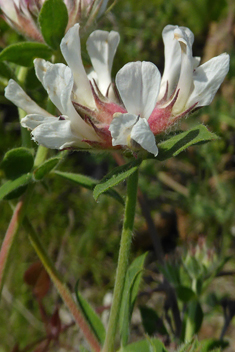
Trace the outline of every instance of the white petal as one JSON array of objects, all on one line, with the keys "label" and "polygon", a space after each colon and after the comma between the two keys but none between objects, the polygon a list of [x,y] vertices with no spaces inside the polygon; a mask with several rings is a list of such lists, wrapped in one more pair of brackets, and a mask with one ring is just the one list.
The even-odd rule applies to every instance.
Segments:
[{"label": "white petal", "polygon": [[85,143],[82,142],[77,136],[72,133],[71,126],[71,120],[64,120],[60,121],[58,120],[51,123],[42,123],[32,131],[32,137],[34,141],[48,148],[53,149],[62,149],[73,146],[74,147],[84,147]]},{"label": "white petal", "polygon": [[192,47],[193,39],[192,35],[187,32],[189,31],[184,31],[177,27],[174,32],[175,39],[179,42],[181,49],[181,70],[179,80],[177,87],[177,90],[179,90],[179,94],[175,106],[174,104],[173,113],[178,114],[184,110],[185,110],[185,105],[193,89],[193,72],[195,64],[195,61],[192,55]]},{"label": "white petal", "polygon": [[17,106],[23,110],[27,113],[30,114],[34,113],[35,114],[39,114],[45,116],[53,116],[46,111],[38,106],[24,91],[15,81],[11,79],[8,84],[8,85],[5,89],[5,97],[11,101]]},{"label": "white petal", "polygon": [[[18,18],[17,13],[15,9],[14,2],[16,1],[10,0],[0,0],[0,7],[1,9],[8,18],[9,16],[9,19],[17,23],[18,22]],[[19,7],[19,4],[16,3],[17,7]]]},{"label": "white petal", "polygon": [[201,57],[193,57],[193,69],[195,69],[200,65]]},{"label": "white petal", "polygon": [[65,36],[62,40],[61,45],[61,50],[64,57],[68,65],[71,69],[73,74],[75,86],[75,92],[74,92],[76,96],[77,102],[83,105],[87,105],[90,107],[95,107],[95,103],[87,76],[82,62],[79,32],[79,24],[75,24],[72,28],[69,29]]},{"label": "white petal", "polygon": [[198,102],[197,107],[209,105],[213,99],[216,93],[229,70],[229,55],[225,53],[213,58],[207,62],[200,66],[195,70],[193,75],[194,83],[194,89],[191,95],[188,100],[186,107],[187,109],[193,105]]},{"label": "white petal", "polygon": [[108,88],[111,83],[111,72],[114,56],[116,52],[117,47],[119,43],[120,39],[119,33],[114,31],[109,32],[100,30],[95,30],[97,31],[92,32],[87,41],[87,49],[94,69],[97,75],[97,83],[101,93],[105,96]]},{"label": "white petal", "polygon": [[109,129],[111,133],[112,139],[112,144],[113,146],[120,145],[125,145],[130,146],[130,137],[131,131],[138,118],[138,116],[127,113],[123,114],[118,113],[114,114],[113,119],[110,125]]},{"label": "white petal", "polygon": [[174,91],[177,85],[179,79],[181,67],[181,51],[179,42],[175,38],[174,31],[179,30],[185,36],[188,38],[188,42],[192,45],[194,40],[194,36],[192,32],[186,27],[180,27],[171,25],[167,25],[163,30],[162,35],[164,44],[164,48],[165,64],[163,76],[162,75],[161,87],[158,99],[159,100],[164,96],[166,89],[167,81],[168,83],[168,97],[170,97]]},{"label": "white petal", "polygon": [[57,121],[59,119],[53,116],[43,116],[39,114],[30,114],[21,119],[21,125],[25,128],[27,128],[31,130],[35,129],[38,126],[43,123],[49,123]]},{"label": "white petal", "polygon": [[84,138],[91,139],[97,138],[95,132],[79,115],[76,111],[72,103],[71,96],[74,82],[72,73],[71,69],[67,66],[63,64],[49,64],[43,60],[35,60],[35,66],[38,77],[39,77],[48,93],[51,100],[53,102],[63,115],[68,115],[72,123],[73,130],[79,133],[81,130],[84,135]]},{"label": "white petal", "polygon": [[39,79],[43,86],[45,86],[44,83],[44,79],[48,69],[53,65],[52,63],[43,59],[37,58],[34,61],[35,72],[38,79]]},{"label": "white petal", "polygon": [[166,89],[166,85],[168,81],[168,98],[173,93],[178,82],[179,77],[180,73],[181,61],[181,52],[179,43],[174,38],[174,31],[177,26],[167,25],[163,30],[162,35],[164,44],[164,48],[165,64],[163,76],[162,75],[161,87],[158,99],[159,100],[164,96]]},{"label": "white petal", "polygon": [[56,64],[50,66],[46,72],[44,77],[43,84],[46,89],[51,100],[57,107],[62,114],[70,115],[71,110],[74,110],[71,99],[71,95],[73,86],[73,76],[71,71],[69,67],[63,64]]},{"label": "white petal", "polygon": [[157,149],[155,138],[152,132],[146,119],[142,118],[139,118],[138,122],[133,126],[131,133],[131,138],[139,144],[142,148],[146,150],[150,153],[154,154],[154,156],[157,156],[158,152],[158,147]]},{"label": "white petal", "polygon": [[124,104],[128,112],[134,115],[139,115],[144,118],[148,119],[154,108],[156,104],[160,86],[160,82],[161,78],[159,71],[155,65],[149,62],[134,62],[126,64],[117,74],[116,79],[116,84]]}]

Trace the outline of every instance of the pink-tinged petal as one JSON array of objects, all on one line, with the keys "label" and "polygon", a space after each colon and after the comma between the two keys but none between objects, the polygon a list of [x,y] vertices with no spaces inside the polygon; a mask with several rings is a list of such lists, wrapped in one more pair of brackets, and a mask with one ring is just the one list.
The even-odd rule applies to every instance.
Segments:
[{"label": "pink-tinged petal", "polygon": [[71,120],[58,120],[51,123],[43,123],[39,125],[32,132],[32,139],[39,144],[51,149],[57,149],[61,150],[65,148],[74,147],[80,147],[84,149],[85,145],[79,137],[73,133],[71,126]]},{"label": "pink-tinged petal", "polygon": [[150,128],[147,120],[143,118],[139,118],[138,120],[133,127],[131,133],[131,139],[132,139],[139,144],[142,148],[146,150],[150,153],[154,154],[154,156],[157,156],[158,152],[158,147],[157,149],[155,138]]},{"label": "pink-tinged petal", "polygon": [[213,58],[196,69],[193,74],[194,88],[192,93],[189,98],[187,102],[186,108],[192,107],[197,102],[197,107],[201,106],[205,106],[210,104],[229,70],[229,55],[225,53]]},{"label": "pink-tinged petal", "polygon": [[161,77],[159,71],[155,65],[149,62],[138,62],[127,63],[117,74],[116,79],[116,84],[121,97],[124,104],[128,112],[133,115],[139,115],[143,118],[148,119],[154,108],[156,104],[160,86]]},{"label": "pink-tinged petal", "polygon": [[114,56],[116,52],[120,39],[119,33],[114,31],[109,32],[100,30],[96,30],[90,35],[87,41],[87,50],[89,54],[94,70],[97,76],[96,80],[100,91],[105,96],[109,87],[111,83],[111,72]]},{"label": "pink-tinged petal", "polygon": [[52,115],[48,113],[48,112],[38,106],[24,91],[15,81],[11,79],[8,84],[8,85],[5,89],[5,97],[11,101],[17,106],[29,114],[39,114],[43,116],[52,116]]},{"label": "pink-tinged petal", "polygon": [[91,108],[95,108],[95,105],[89,81],[82,62],[79,32],[79,24],[75,24],[72,28],[70,28],[62,40],[61,45],[61,50],[64,57],[68,65],[72,71],[75,85],[74,89],[74,93],[76,97],[77,102],[83,105],[87,105]]},{"label": "pink-tinged petal", "polygon": [[127,113],[123,114],[118,113],[114,114],[113,120],[110,125],[109,130],[111,132],[112,140],[112,144],[113,146],[122,145],[130,146],[130,142],[131,138],[130,136],[132,129],[134,125],[138,119],[138,116]]}]

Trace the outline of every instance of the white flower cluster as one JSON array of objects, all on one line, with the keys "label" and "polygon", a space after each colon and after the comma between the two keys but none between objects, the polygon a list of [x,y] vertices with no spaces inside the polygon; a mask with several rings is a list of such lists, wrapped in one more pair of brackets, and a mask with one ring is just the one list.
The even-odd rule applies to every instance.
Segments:
[{"label": "white flower cluster", "polygon": [[119,41],[119,34],[113,31],[109,32],[98,30],[92,33],[87,42],[87,48],[93,68],[91,72],[87,73],[82,63],[79,30],[79,25],[75,24],[66,34],[61,43],[61,51],[68,65],[51,63],[41,59],[36,59],[34,63],[37,76],[46,90],[51,100],[59,111],[59,117],[53,116],[41,108],[29,98],[17,83],[11,80],[6,90],[6,97],[28,113],[22,120],[22,125],[32,131],[32,138],[38,143],[50,148],[62,149],[71,148],[90,149],[94,148],[107,149],[124,149],[137,150],[142,148],[155,155],[159,152],[154,137],[164,131],[178,119],[203,106],[210,104],[229,69],[229,57],[226,53],[222,54],[199,66],[200,58],[192,56],[192,46],[194,39],[193,33],[187,28],[170,25],[166,26],[163,31],[163,39],[165,47],[165,66],[162,78],[157,66],[150,62],[132,62],[125,65],[116,75],[115,84],[111,79],[111,70],[114,57]]}]

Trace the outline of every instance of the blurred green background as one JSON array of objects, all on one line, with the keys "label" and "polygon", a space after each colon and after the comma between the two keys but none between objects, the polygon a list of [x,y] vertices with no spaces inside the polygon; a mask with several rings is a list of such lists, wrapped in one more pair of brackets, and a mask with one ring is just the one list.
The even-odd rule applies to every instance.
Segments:
[{"label": "blurred green background", "polygon": [[[122,38],[114,61],[113,76],[128,61],[144,60],[154,62],[162,73],[164,66],[164,50],[161,35],[164,26],[171,24],[189,27],[195,33],[194,56],[201,56],[204,62],[226,50],[231,56],[231,64],[230,71],[211,106],[202,109],[172,128],[173,134],[176,129],[185,130],[202,122],[212,131],[221,137],[218,141],[200,146],[191,147],[175,158],[162,163],[151,160],[142,163],[140,175],[140,187],[147,200],[157,233],[161,240],[167,258],[176,258],[179,252],[195,245],[203,236],[210,248],[214,248],[219,256],[231,255],[232,258],[225,268],[231,272],[235,270],[235,124],[235,8],[233,1],[219,0],[178,0],[147,0],[119,0],[108,15],[99,22],[98,29],[117,30]],[[73,289],[78,279],[81,291],[94,307],[102,307],[104,294],[112,290],[117,259],[123,213],[123,207],[113,199],[102,196],[96,204],[90,191],[52,175],[35,189],[28,215],[68,285]],[[23,229],[19,233],[17,243],[14,247],[3,297],[0,303],[0,351],[11,351],[18,342],[21,351],[32,342],[45,336],[39,308],[31,290],[23,280],[24,271],[38,259],[28,240],[27,235]],[[235,300],[234,274],[217,278],[205,294],[203,305],[206,313],[202,328],[199,333],[199,338],[219,337],[223,324],[223,310],[221,304],[210,306],[208,299],[214,293],[218,302],[225,296]],[[117,164],[112,154],[71,152],[60,166],[60,170],[80,173],[100,179]],[[3,97],[3,91],[7,80],[0,76],[1,103],[0,118],[0,159],[10,148],[21,146],[17,109]],[[142,287],[143,291],[147,289],[149,272],[157,273],[153,244],[139,206],[137,206],[132,258],[146,251],[150,251],[145,278]],[[0,18],[0,45],[3,48],[22,39]],[[0,203],[0,241],[4,237],[12,212],[8,202],[4,201]],[[55,290],[52,286],[44,301],[47,312],[52,314],[56,306],[62,305]],[[26,85],[26,89],[34,99],[46,95],[35,78],[33,85]],[[233,320],[226,333],[230,346],[226,351],[235,351],[235,326]],[[162,294],[145,296],[145,303],[148,301],[161,312]],[[60,338],[65,345],[76,340],[77,330],[72,327]],[[133,324],[133,341],[144,334],[138,319]],[[85,48],[85,38],[83,38],[83,50],[84,60],[88,64]],[[120,194],[125,195],[125,183],[118,187]],[[29,73],[28,82],[32,82],[33,68]],[[4,173],[0,169],[0,176],[4,182]],[[64,307],[63,319],[67,320]],[[50,152],[51,156],[56,154],[55,150]]]}]

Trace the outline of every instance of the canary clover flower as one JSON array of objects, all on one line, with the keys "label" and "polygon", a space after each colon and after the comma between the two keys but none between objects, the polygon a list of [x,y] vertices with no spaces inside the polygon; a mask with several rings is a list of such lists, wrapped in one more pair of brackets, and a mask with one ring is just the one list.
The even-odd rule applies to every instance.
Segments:
[{"label": "canary clover flower", "polygon": [[[13,28],[28,38],[37,41],[42,42],[44,41],[38,23],[38,17],[41,9],[43,5],[46,0],[0,0],[0,8],[3,14],[3,17],[8,24]],[[68,22],[66,31],[70,28],[76,23],[83,21],[85,23],[91,23],[97,17],[101,16],[105,11],[107,6],[108,0],[63,0],[67,8],[68,14]]]},{"label": "canary clover flower", "polygon": [[155,136],[163,132],[181,118],[201,107],[210,104],[213,98],[229,69],[229,56],[224,53],[199,66],[200,59],[192,55],[193,34],[188,28],[169,25],[163,29],[163,38],[165,46],[165,69],[162,77],[157,67],[152,62],[132,62],[125,65],[117,74],[114,85],[111,78],[111,70],[114,57],[119,41],[119,36],[118,32],[95,31],[88,37],[87,48],[91,60],[92,68],[88,73],[85,69],[82,62],[79,32],[79,25],[75,24],[66,34],[61,43],[61,51],[68,66],[61,64],[53,64],[41,59],[36,59],[34,63],[37,76],[46,90],[51,100],[60,112],[58,117],[51,115],[31,100],[17,83],[11,80],[6,90],[6,97],[26,112],[27,116],[21,120],[22,126],[30,129],[34,141],[47,147],[57,149],[74,148],[78,149],[129,150],[136,152],[143,149],[156,156],[158,152]]}]

